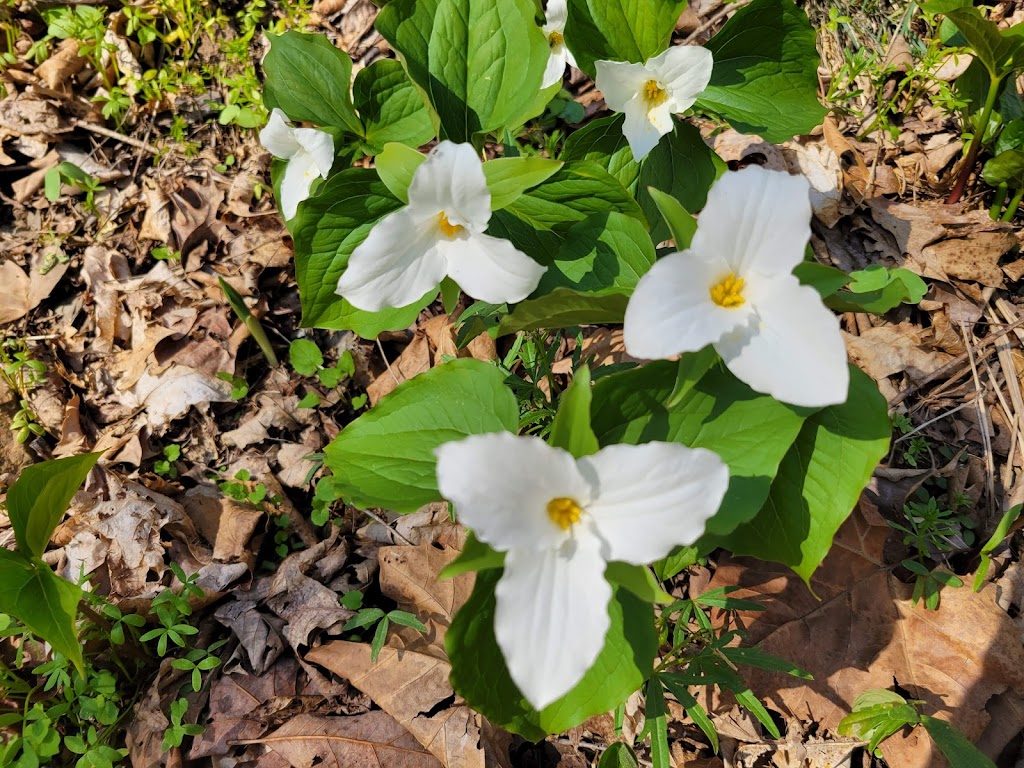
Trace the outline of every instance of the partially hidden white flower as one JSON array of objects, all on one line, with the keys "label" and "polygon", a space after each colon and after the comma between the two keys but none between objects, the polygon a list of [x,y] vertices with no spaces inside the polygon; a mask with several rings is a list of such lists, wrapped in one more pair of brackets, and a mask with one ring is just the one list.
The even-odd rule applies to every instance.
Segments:
[{"label": "partially hidden white flower", "polygon": [[449,276],[470,296],[491,303],[518,302],[534,291],[546,269],[506,240],[484,234],[491,216],[491,195],[486,182],[481,159],[471,145],[441,141],[416,170],[408,190],[408,205],[382,218],[350,256],[346,270],[338,281],[337,291],[356,308],[371,311],[406,306],[417,300]]},{"label": "partially hidden white flower", "polygon": [[609,108],[625,114],[623,132],[637,161],[643,159],[658,143],[661,137],[673,130],[672,115],[689,109],[709,84],[713,67],[713,56],[710,50],[697,46],[674,46],[643,64],[602,60],[596,62],[596,86],[602,93]]},{"label": "partially hidden white flower", "polygon": [[689,250],[664,256],[640,279],[625,312],[624,343],[629,354],[643,359],[665,358],[712,344],[731,372],[755,390],[794,405],[816,407],[846,402],[850,372],[837,317],[826,308],[816,290],[800,284],[792,271],[803,259],[810,232],[809,186],[805,178],[752,166],[725,175],[712,186]]},{"label": "partially hidden white flower", "polygon": [[545,89],[562,81],[567,64],[575,68],[577,64],[573,55],[566,45],[564,35],[567,18],[567,0],[549,0],[545,11],[546,17],[546,22],[542,28],[543,33],[549,45],[550,53],[541,88]]},{"label": "partially hidden white flower", "polygon": [[332,135],[320,130],[309,128],[293,128],[287,124],[287,116],[278,108],[274,108],[267,124],[259,133],[261,144],[276,157],[288,161],[280,186],[281,197],[280,206],[284,220],[294,218],[299,203],[308,198],[312,184],[317,177],[327,178],[334,161],[334,145]]},{"label": "partially hidden white flower", "polygon": [[496,587],[495,636],[513,680],[533,707],[539,710],[572,690],[597,659],[610,626],[608,606],[613,590],[603,575],[609,560],[644,565],[667,555],[674,546],[695,543],[720,504],[729,482],[728,469],[712,451],[662,441],[638,445],[613,445],[579,459],[532,436],[495,433],[468,437],[436,448],[438,488],[454,504],[458,516],[481,540],[506,553],[503,573]]}]

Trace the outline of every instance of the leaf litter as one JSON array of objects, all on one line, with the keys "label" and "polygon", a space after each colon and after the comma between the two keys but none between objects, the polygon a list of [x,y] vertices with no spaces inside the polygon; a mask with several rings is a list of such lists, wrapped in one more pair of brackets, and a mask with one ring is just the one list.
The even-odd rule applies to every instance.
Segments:
[{"label": "leaf litter", "polygon": [[[266,195],[256,199],[254,184],[266,185],[268,160],[249,132],[202,126],[199,144],[218,147],[188,158],[172,151],[155,167],[143,161],[168,127],[133,114],[119,137],[94,132],[103,120],[72,97],[96,86],[95,74],[70,39],[33,72],[16,67],[0,76],[9,96],[0,101],[0,172],[14,215],[0,230],[0,323],[9,337],[28,337],[49,373],[30,398],[59,455],[104,449],[106,469],[77,497],[47,556],[68,576],[85,574],[124,609],[144,612],[161,590],[182,588],[169,562],[198,575],[208,598],[195,604],[206,636],[228,637],[223,663],[200,694],[189,694],[188,721],[207,725],[185,748],[162,751],[161,740],[183,673],[163,663],[132,714],[127,743],[135,766],[182,765],[201,759],[262,766],[350,765],[443,766],[505,765],[527,753],[454,697],[447,680],[443,635],[472,580],[437,581],[436,575],[465,539],[442,506],[402,517],[379,509],[371,521],[346,507],[325,530],[305,522],[317,453],[356,413],[350,397],[365,390],[373,405],[402,381],[457,355],[492,361],[507,351],[484,334],[460,347],[453,317],[431,308],[408,330],[383,336],[381,347],[331,333],[314,334],[330,361],[349,349],[357,363],[354,376],[334,389],[268,366],[219,293],[218,275],[232,282],[267,326],[279,351],[298,334],[300,312],[287,236]],[[723,556],[713,563],[710,586],[738,585],[768,610],[740,617],[751,644],[803,664],[816,678],[808,683],[756,671],[749,682],[788,726],[777,743],[722,700],[710,709],[734,765],[845,765],[859,747],[829,733],[864,688],[900,686],[997,755],[1019,738],[1024,719],[1019,535],[997,553],[995,572],[983,590],[946,589],[938,612],[911,605],[907,574],[899,570],[900,542],[884,520],[898,521],[908,497],[927,482],[951,503],[958,492],[983,535],[995,527],[993,490],[1006,497],[1024,468],[1021,321],[1016,289],[1024,270],[1017,227],[993,221],[974,204],[941,204],[963,145],[957,127],[945,113],[925,106],[906,113],[896,137],[880,130],[863,135],[855,117],[829,118],[820,134],[777,147],[726,131],[708,138],[733,167],[754,163],[804,172],[815,189],[813,250],[819,260],[852,271],[872,265],[908,269],[928,279],[931,290],[919,308],[901,306],[881,318],[848,311],[842,318],[852,359],[876,380],[890,404],[914,426],[875,475],[887,503],[862,503],[809,588],[786,571]],[[353,614],[337,598],[351,591],[374,592],[423,621],[428,632],[393,626],[377,662],[341,629]],[[365,65],[383,51],[369,1],[318,2],[312,20],[337,30],[339,44]],[[564,341],[553,371],[566,375],[576,352],[598,364],[628,363],[618,330],[590,328]],[[546,765],[586,765],[618,736],[605,718],[595,718],[555,745]],[[91,213],[82,204],[82,191],[65,184],[56,203],[43,197],[45,170],[71,158],[110,186]],[[686,765],[722,765],[675,702],[670,702],[675,760]],[[922,734],[899,734],[882,746],[891,767],[937,765]],[[42,440],[19,445],[0,429],[0,483],[47,452]],[[279,503],[237,501],[219,488],[244,467]],[[695,2],[681,21],[680,34],[693,34],[718,6]],[[168,444],[182,448],[175,478],[154,473],[153,464]],[[601,108],[600,95],[576,76],[571,82],[589,117]],[[110,31],[118,63],[131,70],[139,62],[119,31]],[[261,568],[282,530],[287,551],[273,574]],[[245,380],[251,394],[238,403],[222,373]],[[627,712],[626,733],[636,733],[643,719],[637,697]],[[967,63],[949,58],[935,76],[950,82]],[[701,591],[696,570],[673,585],[680,594]],[[303,394],[316,389],[329,407],[299,408]],[[965,554],[943,563],[964,576],[972,569]],[[922,454],[906,458],[914,434],[928,440]],[[177,258],[152,260],[158,246]],[[0,408],[10,409],[10,393],[0,391]],[[217,170],[229,153],[236,165]]]}]

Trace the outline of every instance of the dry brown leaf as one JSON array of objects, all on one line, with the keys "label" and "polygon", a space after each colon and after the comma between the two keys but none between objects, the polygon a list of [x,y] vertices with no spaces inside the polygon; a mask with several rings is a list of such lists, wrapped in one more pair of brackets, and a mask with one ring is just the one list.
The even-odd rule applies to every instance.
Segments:
[{"label": "dry brown leaf", "polygon": [[474,582],[474,573],[463,573],[451,579],[438,580],[439,572],[459,554],[455,549],[439,549],[428,542],[415,547],[405,546],[382,547],[378,553],[380,568],[379,582],[381,591],[399,604],[400,608],[416,615],[428,628],[426,635],[415,631],[416,637],[439,650],[444,659],[444,637],[454,615],[470,596]]},{"label": "dry brown leaf", "polygon": [[388,768],[437,768],[439,762],[417,742],[415,738],[386,712],[375,711],[366,714],[349,717],[324,717],[304,714],[291,719],[278,729],[257,741],[285,759],[292,768]]},{"label": "dry brown leaf", "polygon": [[793,140],[783,145],[783,152],[789,171],[804,175],[811,187],[811,203],[813,212],[817,219],[831,229],[842,217],[853,209],[848,202],[844,204],[842,192],[842,170],[839,157],[824,140],[802,142]]},{"label": "dry brown leaf", "polygon": [[886,325],[865,329],[859,336],[843,333],[851,360],[874,379],[879,382],[899,373],[906,373],[911,383],[918,383],[952,359],[951,355],[934,349],[931,332],[909,323],[901,323],[894,325]]},{"label": "dry brown leaf", "polygon": [[306,661],[321,665],[346,680],[369,697],[403,726],[447,768],[485,768],[484,752],[479,745],[481,739],[479,717],[464,705],[454,706],[454,693],[448,680],[451,668],[447,661],[421,653],[384,647],[375,662],[371,660],[371,649],[368,644],[337,641],[312,650],[306,654]]},{"label": "dry brown leaf", "polygon": [[202,485],[188,490],[183,497],[184,508],[199,532],[213,546],[213,559],[220,562],[252,561],[252,554],[247,546],[264,514],[261,510],[237,502],[211,486]]},{"label": "dry brown leaf", "polygon": [[27,314],[31,308],[29,299],[30,283],[29,278],[19,266],[12,261],[4,261],[0,266],[0,284],[4,285],[4,290],[0,292],[0,324],[8,323],[19,319]]},{"label": "dry brown leaf", "polygon": [[183,366],[175,365],[157,375],[146,372],[141,376],[130,394],[135,406],[145,409],[150,427],[159,435],[174,419],[182,416],[193,407],[206,410],[211,402],[231,402],[229,383]]},{"label": "dry brown leaf", "polygon": [[898,246],[906,256],[905,267],[925,276],[949,282],[950,278],[974,281],[990,287],[1003,287],[1003,276],[997,262],[1018,244],[1010,225],[992,221],[987,212],[978,210],[962,212],[958,206],[922,202],[915,205],[893,202],[879,197],[868,200],[874,219],[894,236]]},{"label": "dry brown leaf", "polygon": [[[819,601],[798,578],[782,566],[741,558],[721,561],[710,587],[740,586],[733,596],[756,600],[768,609],[743,615],[750,641],[768,653],[796,662],[815,677],[809,682],[761,670],[746,674],[754,692],[786,716],[811,720],[833,730],[859,694],[869,689],[891,687],[894,681],[924,702],[925,712],[948,720],[971,740],[980,737],[989,721],[986,704],[1006,691],[1024,693],[1024,652],[1012,620],[995,603],[995,588],[990,585],[977,594],[967,588],[943,589],[941,609],[933,612],[910,602],[911,587],[895,579],[882,554],[891,530],[882,519],[858,510],[838,532],[834,547],[810,583]],[[899,733],[882,744],[888,764],[905,768],[928,768],[939,765],[927,736],[918,729],[908,735]]]},{"label": "dry brown leaf", "polygon": [[47,85],[52,90],[62,89],[72,77],[82,70],[86,63],[86,59],[78,55],[79,51],[79,42],[71,37],[62,41],[55,51],[36,69],[36,73]]}]

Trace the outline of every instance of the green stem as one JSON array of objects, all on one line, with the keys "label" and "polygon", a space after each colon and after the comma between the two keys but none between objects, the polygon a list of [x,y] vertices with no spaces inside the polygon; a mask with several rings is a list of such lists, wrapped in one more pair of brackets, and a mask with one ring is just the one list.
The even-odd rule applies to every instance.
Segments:
[{"label": "green stem", "polygon": [[975,127],[974,135],[968,148],[967,155],[956,182],[946,200],[947,205],[956,203],[961,199],[980,152],[988,125],[999,91],[1003,77],[996,77],[990,74],[990,83],[985,103],[979,120]]},{"label": "green stem", "polygon": [[992,220],[998,220],[1005,201],[1008,189],[1007,183],[1003,183],[997,186],[995,196],[989,210],[989,215]]},{"label": "green stem", "polygon": [[1016,190],[1000,220],[1004,222],[1008,222],[1012,221],[1024,196],[1024,187]]}]

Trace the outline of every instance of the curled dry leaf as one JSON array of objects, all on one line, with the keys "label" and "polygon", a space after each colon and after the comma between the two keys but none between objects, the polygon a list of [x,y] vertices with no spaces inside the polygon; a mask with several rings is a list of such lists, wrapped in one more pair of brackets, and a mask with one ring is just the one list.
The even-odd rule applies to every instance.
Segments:
[{"label": "curled dry leaf", "polygon": [[[741,615],[751,642],[767,652],[797,663],[815,677],[811,682],[761,670],[746,675],[755,693],[784,715],[818,722],[833,730],[860,693],[871,688],[889,688],[896,683],[924,702],[925,713],[948,720],[971,740],[980,738],[991,720],[985,706],[1002,696],[1024,694],[1024,652],[1012,620],[995,603],[995,589],[991,584],[977,594],[967,587],[943,589],[940,610],[931,611],[910,601],[911,586],[897,580],[882,553],[892,530],[881,519],[861,509],[840,529],[831,552],[811,581],[811,590],[783,567],[736,557],[720,563],[711,587],[740,586],[733,596],[761,602],[768,610]],[[906,768],[929,768],[937,764],[929,737],[920,730],[898,733],[883,743],[882,750],[889,764]],[[1015,724],[1014,734],[1024,725],[1024,718]]]},{"label": "curled dry leaf", "polygon": [[308,768],[314,765],[325,768],[436,768],[441,764],[417,742],[415,738],[386,712],[376,711],[352,717],[327,717],[304,714],[291,719],[278,729],[258,741],[285,760],[293,768]]}]

